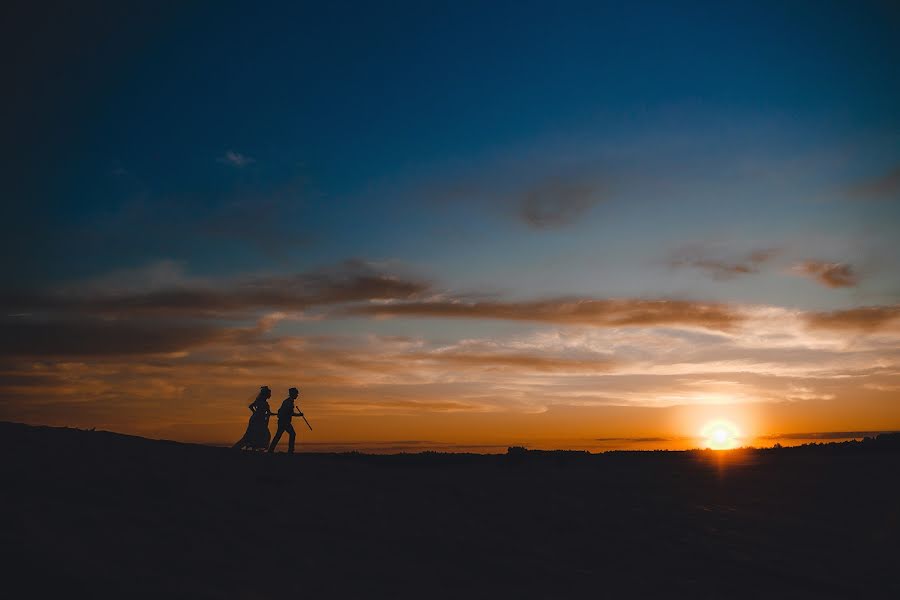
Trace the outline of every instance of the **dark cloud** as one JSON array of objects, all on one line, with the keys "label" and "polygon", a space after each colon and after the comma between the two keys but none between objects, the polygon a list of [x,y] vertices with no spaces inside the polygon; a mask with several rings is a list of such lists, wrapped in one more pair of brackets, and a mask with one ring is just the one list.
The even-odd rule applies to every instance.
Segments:
[{"label": "dark cloud", "polygon": [[845,330],[867,332],[873,332],[884,329],[888,326],[894,324],[900,317],[900,304],[891,306],[876,306],[826,312],[816,312],[805,315],[806,322],[811,328]]},{"label": "dark cloud", "polygon": [[707,251],[699,248],[688,248],[677,251],[669,264],[672,268],[688,267],[700,269],[716,280],[728,280],[739,276],[758,273],[761,266],[777,255],[778,249],[762,249],[756,250],[737,260],[726,260],[709,257]]},{"label": "dark cloud", "polygon": [[900,198],[900,165],[896,165],[886,173],[860,182],[848,188],[848,194],[852,197],[867,200],[894,199]]},{"label": "dark cloud", "polygon": [[603,189],[596,182],[558,177],[554,177],[542,181],[524,190],[517,198],[518,215],[528,226],[537,229],[550,229],[574,223],[594,206],[604,199]]},{"label": "dark cloud", "polygon": [[53,357],[135,355],[183,351],[188,348],[226,339],[230,332],[221,328],[208,325],[151,321],[130,321],[87,319],[68,319],[40,320],[28,318],[16,318],[0,321],[0,355],[22,357]]},{"label": "dark cloud", "polygon": [[315,306],[384,299],[407,300],[428,289],[425,283],[403,279],[381,272],[361,261],[349,261],[334,269],[283,276],[271,276],[248,278],[218,285],[183,284],[142,291],[125,291],[89,289],[60,292],[0,292],[0,309],[8,313],[54,313],[100,315],[111,317],[155,316],[160,317],[192,317],[243,316],[257,310],[298,311]]},{"label": "dark cloud", "polygon": [[114,281],[87,283],[64,290],[12,292],[0,292],[0,310],[6,317],[0,317],[0,354],[23,356],[68,356],[129,355],[175,352],[207,344],[243,344],[269,331],[279,316],[269,316],[248,327],[239,327],[212,319],[242,320],[255,319],[264,311],[301,311],[311,307],[382,299],[409,300],[428,288],[426,284],[388,275],[361,261],[348,261],[336,268],[284,276],[255,277],[217,284],[180,283],[176,280],[152,283],[150,289],[133,289],[133,282],[126,280],[127,290],[118,289]]},{"label": "dark cloud", "polygon": [[831,262],[827,262],[815,260],[807,260],[794,266],[794,271],[799,274],[810,277],[822,285],[831,288],[853,287],[857,285],[859,281],[859,277],[850,264],[845,263]]},{"label": "dark cloud", "polygon": [[0,390],[8,391],[11,388],[26,388],[47,389],[60,383],[60,378],[55,375],[50,375],[39,372],[16,372],[13,368],[6,372],[0,371]]},{"label": "dark cloud", "polygon": [[[210,349],[245,348],[255,344],[276,344],[279,338],[266,338],[274,323],[266,316],[247,326],[234,326],[203,319],[189,319],[162,317],[101,318],[91,315],[60,315],[47,318],[29,316],[0,318],[0,355],[14,357],[50,358],[130,356],[180,352],[204,347]],[[243,368],[271,365],[273,360],[263,361],[249,359],[237,360],[223,359],[218,363],[231,367]],[[166,368],[174,366],[171,362],[149,358],[144,364]]]},{"label": "dark cloud", "polygon": [[347,308],[345,313],[361,315],[479,319],[489,319],[587,325],[603,327],[641,326],[683,326],[700,327],[716,330],[728,330],[741,322],[743,318],[725,305],[674,300],[644,300],[634,299],[612,300],[572,299],[553,299],[543,301],[521,302],[476,302],[472,303],[444,301],[390,303]]}]

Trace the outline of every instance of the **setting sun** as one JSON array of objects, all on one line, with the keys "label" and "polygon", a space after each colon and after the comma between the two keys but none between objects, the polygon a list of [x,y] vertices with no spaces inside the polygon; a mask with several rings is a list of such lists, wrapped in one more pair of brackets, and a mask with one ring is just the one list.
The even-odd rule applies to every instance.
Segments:
[{"label": "setting sun", "polygon": [[706,447],[717,450],[730,449],[738,446],[739,436],[739,432],[736,426],[732,423],[722,420],[718,420],[708,423],[702,430],[701,435]]}]

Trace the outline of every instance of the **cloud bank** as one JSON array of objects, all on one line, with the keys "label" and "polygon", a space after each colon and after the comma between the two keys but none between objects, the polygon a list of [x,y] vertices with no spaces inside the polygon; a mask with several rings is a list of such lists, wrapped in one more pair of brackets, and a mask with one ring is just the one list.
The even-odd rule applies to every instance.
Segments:
[{"label": "cloud bank", "polygon": [[[349,261],[330,268],[283,275],[258,275],[219,280],[188,277],[173,262],[50,289],[0,293],[0,396],[7,400],[0,418],[42,418],[46,399],[52,397],[59,418],[87,425],[123,423],[117,419],[170,424],[204,422],[205,415],[220,413],[221,398],[244,398],[262,383],[284,387],[300,383],[319,400],[316,413],[323,416],[388,415],[420,418],[428,414],[538,414],[559,406],[649,407],[764,402],[817,402],[860,393],[877,399],[894,393],[900,373],[900,305],[870,306],[828,311],[805,311],[780,307],[666,299],[579,297],[530,300],[473,300],[478,294],[455,295],[415,277],[401,276],[371,262]],[[501,333],[481,333],[478,326],[458,328],[461,320],[515,323]],[[317,320],[349,318],[355,320],[321,333]],[[240,401],[226,419],[243,422]],[[433,320],[422,332],[411,319]]]}]

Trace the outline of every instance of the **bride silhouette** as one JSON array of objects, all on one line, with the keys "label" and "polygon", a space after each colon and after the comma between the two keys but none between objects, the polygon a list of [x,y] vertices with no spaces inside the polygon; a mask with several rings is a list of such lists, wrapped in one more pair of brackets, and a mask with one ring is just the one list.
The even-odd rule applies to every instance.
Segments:
[{"label": "bride silhouette", "polygon": [[247,428],[242,438],[234,444],[233,449],[239,449],[264,450],[268,447],[271,435],[268,426],[269,418],[272,414],[268,401],[271,396],[271,390],[266,386],[262,386],[256,398],[249,406],[251,413]]}]

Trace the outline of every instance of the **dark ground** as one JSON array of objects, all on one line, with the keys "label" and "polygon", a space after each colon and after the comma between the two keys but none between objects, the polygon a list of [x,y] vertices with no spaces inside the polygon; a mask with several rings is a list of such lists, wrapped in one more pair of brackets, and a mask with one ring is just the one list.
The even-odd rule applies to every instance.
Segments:
[{"label": "dark ground", "polygon": [[420,454],[385,456],[308,454],[267,456],[104,433],[0,423],[3,590],[22,589],[13,597],[370,598],[417,597],[491,598],[660,597],[711,598],[900,597],[900,453],[886,444],[848,444],[774,451],[609,453],[598,455],[532,453],[502,456]]}]

